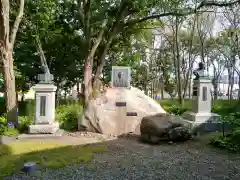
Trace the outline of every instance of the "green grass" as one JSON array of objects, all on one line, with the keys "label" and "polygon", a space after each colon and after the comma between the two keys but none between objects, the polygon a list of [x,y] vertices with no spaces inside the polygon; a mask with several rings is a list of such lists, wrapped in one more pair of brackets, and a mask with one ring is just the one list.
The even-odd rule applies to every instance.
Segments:
[{"label": "green grass", "polygon": [[71,146],[63,144],[53,143],[28,142],[27,142],[23,142],[19,143],[15,143],[7,146],[5,145],[0,145],[0,179],[4,177],[11,174],[15,171],[19,171],[23,166],[24,162],[29,162],[29,161],[37,163],[39,167],[46,168],[60,168],[81,162],[86,163],[93,158],[93,153],[101,153],[107,151],[107,148],[103,146],[99,146],[79,145]]},{"label": "green grass", "polygon": [[[238,100],[234,100],[230,102],[227,100],[217,100],[212,102],[212,112],[217,113],[224,116],[229,114],[230,113],[240,111],[240,101]],[[158,101],[165,110],[169,112],[173,106],[175,106],[180,107],[190,111],[191,111],[192,107],[192,100],[185,100],[184,103],[183,107],[179,104],[178,100],[160,100]]]}]

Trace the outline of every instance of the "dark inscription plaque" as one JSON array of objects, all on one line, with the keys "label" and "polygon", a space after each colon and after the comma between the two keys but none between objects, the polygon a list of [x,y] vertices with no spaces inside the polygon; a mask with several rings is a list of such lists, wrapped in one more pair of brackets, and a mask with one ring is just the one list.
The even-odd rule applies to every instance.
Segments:
[{"label": "dark inscription plaque", "polygon": [[40,116],[46,116],[46,96],[40,96]]},{"label": "dark inscription plaque", "polygon": [[118,107],[126,106],[126,102],[116,102],[115,106],[116,105]]},{"label": "dark inscription plaque", "polygon": [[127,114],[125,115],[130,116],[137,116],[137,112],[127,112]]},{"label": "dark inscription plaque", "polygon": [[207,101],[207,87],[203,87],[202,90],[203,95],[202,93],[202,99],[203,101]]}]

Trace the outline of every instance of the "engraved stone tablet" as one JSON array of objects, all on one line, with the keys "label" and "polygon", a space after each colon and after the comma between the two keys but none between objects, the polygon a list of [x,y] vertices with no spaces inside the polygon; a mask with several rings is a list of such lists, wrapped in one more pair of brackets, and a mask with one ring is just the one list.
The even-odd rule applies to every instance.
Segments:
[{"label": "engraved stone tablet", "polygon": [[130,87],[130,75],[131,77],[130,67],[118,66],[113,66],[112,69],[112,78],[111,76],[112,81],[112,85],[115,87]]}]

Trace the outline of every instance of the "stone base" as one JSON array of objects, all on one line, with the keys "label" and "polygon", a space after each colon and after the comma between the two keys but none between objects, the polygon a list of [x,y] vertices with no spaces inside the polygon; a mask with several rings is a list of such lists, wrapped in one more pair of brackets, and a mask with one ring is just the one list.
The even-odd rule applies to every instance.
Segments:
[{"label": "stone base", "polygon": [[196,124],[207,123],[219,123],[220,121],[220,116],[218,114],[212,113],[201,113],[189,112],[185,112],[182,116],[183,118],[188,120],[191,121],[195,122]]},{"label": "stone base", "polygon": [[38,125],[40,124],[36,125],[30,125],[29,128],[29,134],[52,134],[56,133],[59,129],[59,123],[55,123],[51,124],[44,124]]},{"label": "stone base", "polygon": [[223,124],[220,120],[220,116],[218,114],[212,113],[201,113],[187,112],[182,115],[184,123],[186,123],[191,131],[206,132],[213,132],[222,131],[224,127],[223,128]]},{"label": "stone base", "polygon": [[22,134],[17,137],[17,139],[32,139],[36,138],[34,139],[49,138],[58,138],[62,136],[64,132],[63,130],[59,129],[58,131],[53,134]]}]

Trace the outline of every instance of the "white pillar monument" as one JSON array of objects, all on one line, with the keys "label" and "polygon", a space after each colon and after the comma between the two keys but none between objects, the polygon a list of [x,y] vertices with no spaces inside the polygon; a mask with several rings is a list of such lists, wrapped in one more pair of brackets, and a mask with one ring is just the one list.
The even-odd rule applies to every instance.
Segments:
[{"label": "white pillar monument", "polygon": [[192,110],[191,112],[187,112],[183,114],[183,118],[187,120],[190,124],[190,128],[194,128],[198,127],[202,129],[202,131],[215,131],[216,127],[212,126],[212,124],[215,125],[219,124],[220,116],[217,114],[211,112],[212,102],[211,93],[210,88],[211,90],[212,83],[209,77],[207,76],[202,76],[197,79],[193,80],[193,91],[192,106]]},{"label": "white pillar monument", "polygon": [[59,129],[59,123],[55,122],[55,94],[57,87],[53,85],[52,81],[53,79],[53,75],[45,73],[46,74],[40,74],[37,78],[41,81],[32,88],[35,92],[36,105],[35,114],[35,119],[34,124],[29,126],[29,134],[52,134],[56,133]]}]

